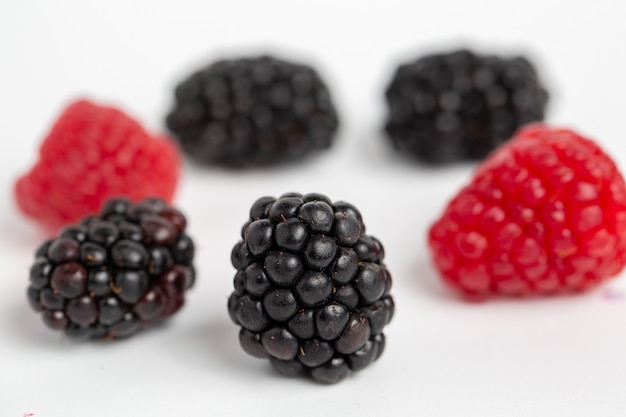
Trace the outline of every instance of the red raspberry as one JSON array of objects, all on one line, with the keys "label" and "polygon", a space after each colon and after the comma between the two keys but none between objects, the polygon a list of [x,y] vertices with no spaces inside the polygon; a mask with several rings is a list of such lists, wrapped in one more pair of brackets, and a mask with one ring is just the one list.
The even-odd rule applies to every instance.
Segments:
[{"label": "red raspberry", "polygon": [[134,120],[115,108],[95,105],[87,101],[77,101],[66,108],[43,141],[39,150],[40,159],[27,174],[18,179],[15,185],[15,194],[18,206],[27,215],[41,222],[44,226],[53,231],[66,224],[73,223],[85,215],[97,212],[105,200],[115,196],[126,196],[134,201],[147,197],[160,197],[170,202],[175,190],[179,174],[179,154],[173,142],[168,139],[157,139],[150,135]]},{"label": "red raspberry", "polygon": [[435,264],[446,282],[468,295],[483,296],[492,293],[511,295],[585,290],[618,273],[626,263],[626,185],[615,164],[594,142],[566,129],[555,129],[540,125],[531,125],[518,132],[511,142],[499,148],[477,169],[471,182],[450,202],[442,216],[431,228],[428,238]]}]

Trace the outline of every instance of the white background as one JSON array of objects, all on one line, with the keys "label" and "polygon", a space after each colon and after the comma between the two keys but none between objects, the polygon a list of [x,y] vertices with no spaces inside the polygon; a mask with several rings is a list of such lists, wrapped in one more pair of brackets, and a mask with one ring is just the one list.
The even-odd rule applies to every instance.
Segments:
[{"label": "white background", "polygon": [[[585,295],[527,300],[499,299],[477,304],[464,302],[442,286],[428,262],[425,232],[454,192],[468,179],[472,165],[430,169],[401,159],[391,151],[380,129],[386,113],[382,94],[394,68],[400,61],[461,44],[488,52],[528,54],[537,65],[552,93],[549,118],[552,123],[574,127],[598,140],[626,168],[625,106],[626,80],[624,0],[510,1],[251,1],[42,1],[0,0],[0,229],[0,417],[138,416],[478,416],[483,417],[626,416],[626,274]],[[190,232],[196,240],[199,279],[184,309],[165,325],[118,343],[73,343],[46,328],[24,299],[28,270],[35,247],[44,236],[34,224],[18,215],[12,196],[12,183],[34,162],[38,143],[64,105],[80,95],[120,106],[154,130],[161,130],[174,85],[190,71],[217,58],[269,52],[314,64],[329,83],[343,124],[333,149],[294,166],[238,172],[186,166],[175,202],[189,216]],[[303,379],[286,379],[273,372],[268,363],[248,356],[238,347],[237,328],[229,321],[225,307],[233,276],[229,255],[252,202],[261,195],[277,195],[288,191],[319,192],[354,203],[362,210],[369,232],[384,242],[398,310],[387,332],[387,351],[377,363],[335,386],[322,386]]]}]

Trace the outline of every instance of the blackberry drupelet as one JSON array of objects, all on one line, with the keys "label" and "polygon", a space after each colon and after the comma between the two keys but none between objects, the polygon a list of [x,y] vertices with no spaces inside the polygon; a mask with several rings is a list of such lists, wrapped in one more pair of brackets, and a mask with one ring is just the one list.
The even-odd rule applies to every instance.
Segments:
[{"label": "blackberry drupelet", "polygon": [[236,166],[263,165],[298,159],[313,151],[329,148],[338,125],[337,115],[327,87],[313,68],[267,56],[219,61],[195,73],[175,88],[175,106],[166,119],[166,124],[180,143],[185,153],[200,163]]},{"label": "blackberry drupelet", "polygon": [[423,161],[436,164],[462,160],[472,160],[481,159],[503,142],[509,139],[518,127],[529,122],[542,120],[548,99],[548,95],[531,63],[523,57],[507,58],[477,55],[467,50],[460,50],[455,52],[429,55],[399,66],[385,94],[389,108],[386,130],[395,148],[401,152],[410,154]]},{"label": "blackberry drupelet", "polygon": [[29,302],[34,309],[43,313],[43,320],[51,328],[65,331],[68,336],[75,339],[106,338],[125,338],[134,334],[146,325],[165,319],[180,309],[184,303],[184,292],[194,284],[195,272],[193,265],[194,249],[192,240],[185,234],[186,220],[183,214],[160,199],[152,198],[135,203],[123,198],[108,200],[98,215],[86,217],[78,224],[64,227],[57,238],[45,241],[36,252],[36,259],[30,270],[30,285],[27,292]]},{"label": "blackberry drupelet", "polygon": [[384,252],[382,245],[375,237],[367,236],[360,212],[351,204],[344,202],[332,202],[325,195],[289,193],[278,198],[262,197],[255,202],[250,211],[250,217],[242,232],[242,240],[233,247],[231,261],[237,272],[234,279],[235,290],[227,301],[230,318],[241,327],[239,338],[244,352],[259,358],[268,358],[276,370],[285,375],[307,374],[321,383],[336,383],[353,371],[361,370],[380,357],[385,345],[383,329],[390,321],[394,313],[394,301],[390,295],[391,277],[383,262]]}]

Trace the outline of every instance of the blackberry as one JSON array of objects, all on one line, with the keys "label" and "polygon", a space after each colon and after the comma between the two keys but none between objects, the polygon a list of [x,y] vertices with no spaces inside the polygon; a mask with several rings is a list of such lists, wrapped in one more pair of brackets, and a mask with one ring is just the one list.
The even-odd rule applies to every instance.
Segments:
[{"label": "blackberry", "polygon": [[301,158],[312,151],[329,148],[338,125],[338,118],[327,87],[313,68],[267,56],[219,61],[196,72],[175,88],[175,106],[166,119],[166,124],[180,143],[185,153],[200,163],[236,166],[265,165]]},{"label": "blackberry", "polygon": [[503,142],[509,139],[519,126],[530,122],[543,120],[548,95],[531,63],[523,57],[508,58],[477,55],[467,50],[459,50],[454,52],[429,55],[399,66],[386,92],[389,111],[386,130],[395,148],[404,153],[410,154],[425,162],[434,163],[481,159]]},{"label": "blackberry", "polygon": [[288,375],[305,373],[321,383],[336,383],[352,372],[365,368],[382,354],[385,344],[383,329],[390,321],[394,312],[394,301],[390,295],[391,277],[383,262],[384,252],[382,245],[375,237],[367,236],[360,212],[351,203],[335,202],[320,194],[306,194],[289,193],[278,198],[262,197],[253,204],[240,241],[233,247],[231,261],[237,272],[234,279],[235,290],[228,300],[228,310],[232,321],[241,326],[239,339],[244,352],[259,358],[268,358],[278,372]]},{"label": "blackberry", "polygon": [[37,251],[30,272],[30,285],[27,291],[28,300],[33,309],[43,312],[43,320],[51,328],[65,331],[66,335],[73,339],[108,338],[127,338],[146,325],[165,319],[181,308],[184,302],[184,292],[194,284],[195,272],[192,264],[194,253],[193,241],[185,234],[186,220],[180,212],[159,199],[148,199],[135,203],[121,197],[107,201],[98,215],[86,217],[78,224],[64,227],[57,238],[44,242]]}]

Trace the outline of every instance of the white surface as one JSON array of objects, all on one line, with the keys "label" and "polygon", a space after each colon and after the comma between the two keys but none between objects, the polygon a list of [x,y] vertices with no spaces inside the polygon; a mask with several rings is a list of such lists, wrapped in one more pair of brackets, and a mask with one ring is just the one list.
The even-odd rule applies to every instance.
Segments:
[{"label": "white surface", "polygon": [[[626,15],[623,1],[427,1],[203,1],[38,1],[4,0],[0,3],[0,188],[0,251],[4,278],[0,281],[0,417],[19,417],[32,412],[36,417],[111,416],[344,416],[478,416],[483,417],[626,416],[626,281],[623,275],[585,296],[528,300],[495,300],[480,304],[462,302],[441,285],[428,263],[424,237],[427,227],[470,173],[470,165],[431,170],[399,160],[388,148],[380,130],[385,113],[381,93],[398,61],[461,42],[486,51],[530,53],[552,91],[550,121],[578,128],[596,138],[626,168],[626,142],[624,124]],[[187,213],[197,245],[198,282],[183,310],[164,326],[120,343],[73,344],[46,328],[25,302],[27,273],[35,247],[42,237],[36,227],[16,213],[11,193],[12,181],[33,162],[38,142],[64,104],[80,94],[119,105],[151,127],[160,130],[174,84],[191,69],[218,57],[239,55],[251,51],[268,51],[314,63],[329,83],[342,118],[342,128],[334,149],[298,165],[263,171],[234,172],[186,167],[176,202]],[[259,195],[276,195],[287,191],[320,192],[352,202],[362,210],[369,232],[384,242],[398,311],[387,330],[387,352],[376,364],[335,386],[321,386],[304,379],[286,379],[275,374],[267,363],[248,356],[238,347],[237,328],[229,321],[225,306],[234,274],[228,258],[251,204]]]}]

